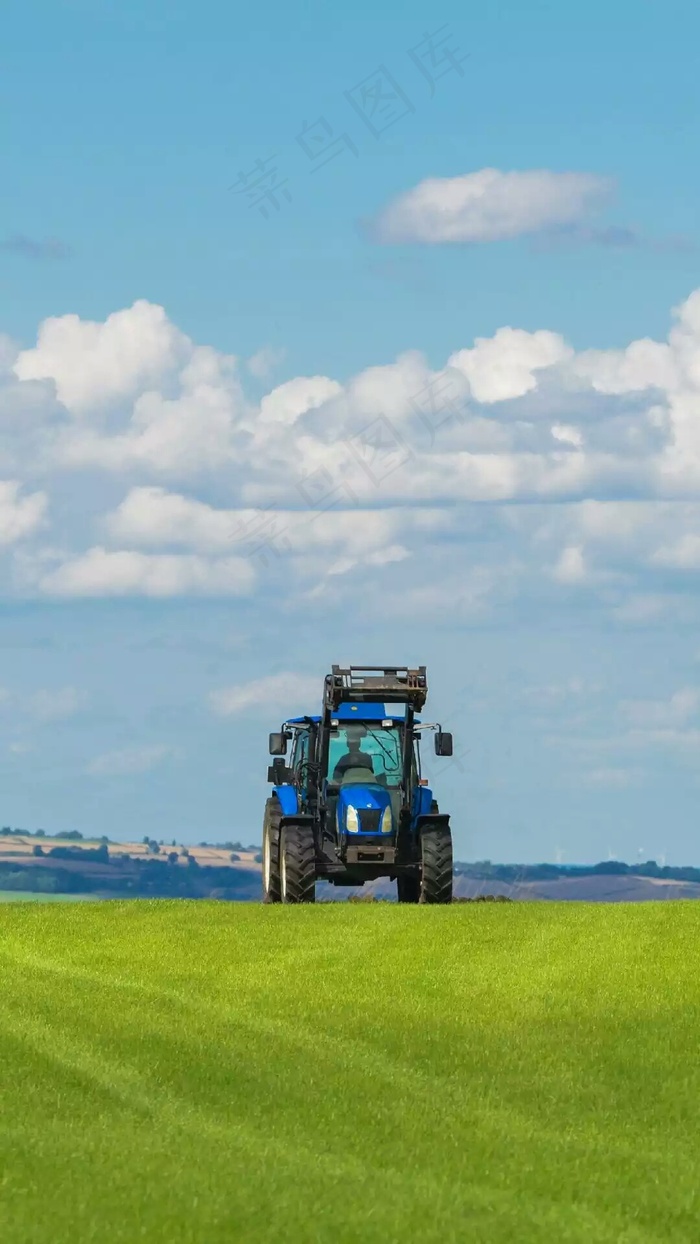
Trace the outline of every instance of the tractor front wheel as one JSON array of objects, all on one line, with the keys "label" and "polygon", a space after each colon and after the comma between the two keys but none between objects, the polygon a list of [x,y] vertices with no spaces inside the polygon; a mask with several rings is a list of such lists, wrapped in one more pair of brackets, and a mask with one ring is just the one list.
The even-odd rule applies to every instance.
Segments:
[{"label": "tractor front wheel", "polygon": [[281,898],[283,903],[315,903],[315,847],[312,828],[305,825],[291,824],[282,826],[280,841],[280,880]]},{"label": "tractor front wheel", "polygon": [[281,808],[277,796],[272,796],[266,802],[263,826],[262,863],[263,902],[267,904],[281,902],[280,861],[280,837],[279,822],[281,814]]},{"label": "tractor front wheel", "polygon": [[451,832],[449,826],[438,824],[428,824],[423,827],[421,834],[422,872],[420,895],[420,903],[440,904],[452,902],[453,874],[453,856]]}]

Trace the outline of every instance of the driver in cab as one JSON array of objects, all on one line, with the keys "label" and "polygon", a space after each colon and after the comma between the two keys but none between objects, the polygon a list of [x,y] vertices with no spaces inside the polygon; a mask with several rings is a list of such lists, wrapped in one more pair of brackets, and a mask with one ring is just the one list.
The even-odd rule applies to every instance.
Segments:
[{"label": "driver in cab", "polygon": [[346,754],[340,757],[333,771],[332,782],[341,783],[344,774],[349,770],[356,768],[363,768],[368,770],[369,774],[374,775],[373,761],[370,755],[362,750],[361,741],[364,733],[356,728],[348,727],[346,736],[347,738],[348,750]]}]

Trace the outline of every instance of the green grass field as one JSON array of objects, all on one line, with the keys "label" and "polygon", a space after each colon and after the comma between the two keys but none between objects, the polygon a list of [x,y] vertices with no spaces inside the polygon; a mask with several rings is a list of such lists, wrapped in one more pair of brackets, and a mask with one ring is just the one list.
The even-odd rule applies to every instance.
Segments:
[{"label": "green grass field", "polygon": [[239,1241],[363,1242],[437,1241],[582,1242],[697,1241],[700,1236],[700,1133],[700,904],[601,905],[477,904],[444,908],[348,905],[289,908],[197,902],[5,906],[0,912],[0,1237],[4,1244],[228,1244]]}]

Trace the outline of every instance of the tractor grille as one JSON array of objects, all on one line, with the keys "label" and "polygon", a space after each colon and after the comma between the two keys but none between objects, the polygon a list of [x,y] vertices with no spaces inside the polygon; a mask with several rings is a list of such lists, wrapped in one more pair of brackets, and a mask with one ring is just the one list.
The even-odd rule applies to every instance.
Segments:
[{"label": "tractor grille", "polygon": [[358,812],[360,828],[361,832],[366,833],[377,833],[380,829],[381,810],[377,809],[360,809]]}]

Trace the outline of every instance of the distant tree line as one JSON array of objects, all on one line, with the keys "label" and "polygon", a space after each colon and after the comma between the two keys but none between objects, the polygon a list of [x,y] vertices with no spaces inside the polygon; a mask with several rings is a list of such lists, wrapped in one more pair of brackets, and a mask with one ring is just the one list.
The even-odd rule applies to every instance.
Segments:
[{"label": "distant tree line", "polygon": [[497,881],[512,884],[522,882],[576,878],[588,876],[634,876],[700,883],[700,868],[689,866],[661,866],[653,860],[637,864],[627,864],[621,861],[609,860],[592,865],[516,864],[496,864],[486,860],[473,863],[455,863],[455,874],[474,880]]},{"label": "distant tree line", "polygon": [[[30,830],[5,826],[0,829],[0,836],[8,837],[15,836],[21,837],[50,838],[58,840],[69,841],[97,842],[102,844],[115,845],[107,835],[97,836],[85,835],[78,830],[64,831],[58,831],[52,834],[42,828]],[[240,842],[225,841],[226,842],[201,842],[197,845],[201,848],[225,850],[231,852],[245,852],[260,853],[259,843],[245,846]],[[142,844],[146,846],[150,852],[156,855],[160,854],[160,848],[165,846],[164,840],[157,841],[146,834],[142,839]],[[173,848],[178,846],[174,838],[171,844]]]},{"label": "distant tree line", "polygon": [[86,837],[79,831],[58,831],[52,834],[47,832],[43,829],[28,830],[20,828],[5,827],[0,828],[0,836],[8,837],[15,836],[27,837],[50,838],[71,841],[82,841],[106,843],[110,843],[110,839],[105,835],[97,837]]},{"label": "distant tree line", "polygon": [[[54,848],[60,855],[51,854],[56,866],[38,865],[0,864],[0,890],[7,890],[43,893],[97,893],[104,897],[207,898],[248,900],[258,898],[260,890],[259,874],[224,866],[199,866],[193,856],[188,858],[186,867],[176,867],[168,860],[149,857],[132,860],[118,858],[110,860],[108,869],[95,870],[87,865],[84,870],[63,867],[61,862],[70,860],[74,865],[78,853],[65,855],[69,848]],[[80,851],[80,862],[85,863],[86,851]],[[90,863],[104,862],[103,856],[98,860],[93,857]]]}]

